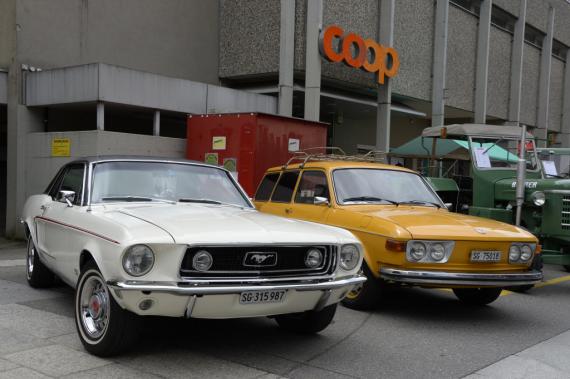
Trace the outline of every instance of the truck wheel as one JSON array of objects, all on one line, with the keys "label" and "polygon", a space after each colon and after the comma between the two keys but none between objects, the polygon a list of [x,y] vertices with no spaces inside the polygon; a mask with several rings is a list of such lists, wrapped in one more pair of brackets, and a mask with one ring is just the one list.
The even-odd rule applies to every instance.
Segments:
[{"label": "truck wheel", "polygon": [[481,306],[489,304],[496,300],[500,295],[502,291],[502,288],[454,288],[453,291],[456,296],[463,302],[468,304]]},{"label": "truck wheel", "polygon": [[281,328],[298,333],[305,333],[309,334],[313,333],[317,333],[325,329],[332,321],[336,312],[337,304],[332,304],[319,311],[310,311],[292,314],[280,315],[275,317],[276,321]]},{"label": "truck wheel", "polygon": [[93,262],[88,262],[81,273],[75,293],[75,322],[81,342],[89,353],[102,357],[113,356],[129,348],[135,341],[139,319],[136,315],[121,308],[113,298],[97,265]]},{"label": "truck wheel", "polygon": [[387,284],[373,276],[373,275],[365,262],[363,264],[363,272],[367,279],[364,283],[357,285],[354,289],[350,291],[342,301],[343,305],[348,308],[358,310],[369,310],[375,308],[381,298],[382,290]]},{"label": "truck wheel", "polygon": [[27,251],[26,266],[27,280],[30,286],[34,288],[45,288],[53,286],[55,284],[56,280],[55,276],[41,261],[31,235],[29,235],[27,243]]}]

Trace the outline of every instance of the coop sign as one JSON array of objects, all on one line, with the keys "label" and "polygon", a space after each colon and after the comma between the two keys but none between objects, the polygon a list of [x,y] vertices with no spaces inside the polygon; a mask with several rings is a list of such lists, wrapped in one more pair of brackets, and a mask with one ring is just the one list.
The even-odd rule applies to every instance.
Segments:
[{"label": "coop sign", "polygon": [[321,55],[327,60],[331,62],[344,62],[347,66],[375,74],[378,83],[384,84],[386,77],[394,77],[398,72],[400,63],[397,51],[393,47],[384,46],[371,39],[365,39],[354,33],[346,33],[343,29],[338,26],[333,25],[328,27],[321,31],[319,39],[319,50]]}]

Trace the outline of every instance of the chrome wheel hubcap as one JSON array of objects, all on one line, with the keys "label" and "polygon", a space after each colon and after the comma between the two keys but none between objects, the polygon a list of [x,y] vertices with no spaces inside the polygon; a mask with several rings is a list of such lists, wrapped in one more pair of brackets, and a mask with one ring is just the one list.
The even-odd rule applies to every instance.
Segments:
[{"label": "chrome wheel hubcap", "polygon": [[83,328],[91,338],[96,339],[100,337],[105,333],[109,319],[109,293],[107,288],[100,277],[96,276],[92,276],[87,278],[81,290],[79,308],[80,315]]},{"label": "chrome wheel hubcap", "polygon": [[28,241],[27,256],[27,278],[30,280],[34,269],[35,247],[31,239]]}]

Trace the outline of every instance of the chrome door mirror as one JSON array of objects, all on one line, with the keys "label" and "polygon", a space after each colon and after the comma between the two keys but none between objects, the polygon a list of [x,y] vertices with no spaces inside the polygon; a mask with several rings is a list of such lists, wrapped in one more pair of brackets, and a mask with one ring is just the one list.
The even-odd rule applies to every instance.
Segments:
[{"label": "chrome door mirror", "polygon": [[317,205],[329,205],[329,200],[327,198],[318,196],[315,196],[314,199],[314,204]]},{"label": "chrome door mirror", "polygon": [[453,203],[445,203],[444,205],[448,210],[452,210],[453,206]]},{"label": "chrome door mirror", "polygon": [[75,199],[75,191],[65,190],[60,190],[58,194],[58,201],[67,203],[68,207],[72,207]]}]

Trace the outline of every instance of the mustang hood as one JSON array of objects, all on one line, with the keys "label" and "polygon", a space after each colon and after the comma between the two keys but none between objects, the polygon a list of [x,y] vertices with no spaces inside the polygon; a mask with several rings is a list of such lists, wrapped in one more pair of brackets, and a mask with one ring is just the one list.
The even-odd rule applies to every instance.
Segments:
[{"label": "mustang hood", "polygon": [[394,223],[408,230],[414,239],[443,239],[466,240],[513,240],[527,240],[535,238],[529,233],[512,225],[487,219],[459,214],[440,209],[430,207],[388,206],[382,206],[382,209],[366,209],[359,212],[379,221],[383,220]]},{"label": "mustang hood", "polygon": [[176,243],[287,243],[294,243],[313,244],[322,243],[333,244],[354,241],[354,237],[348,232],[341,229],[313,223],[282,218],[261,213],[257,211],[228,206],[193,204],[178,205],[162,204],[124,206],[108,211],[117,212],[142,220],[154,225],[170,234]]}]

